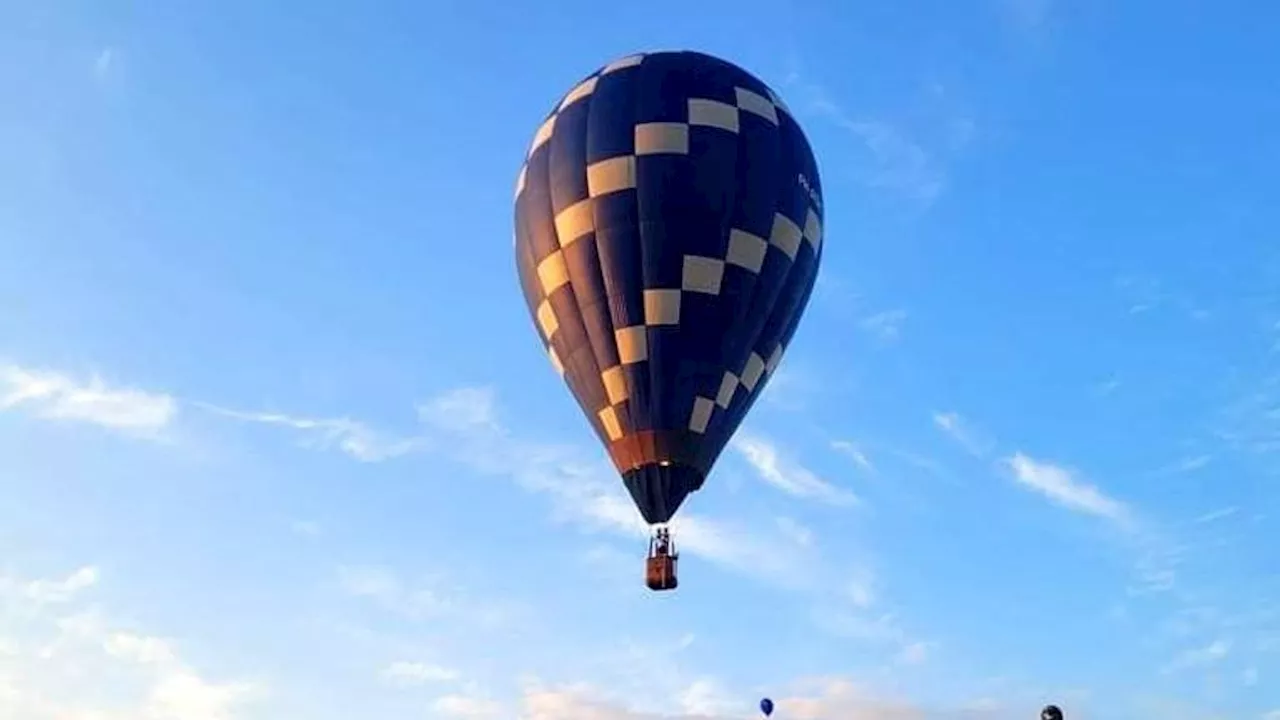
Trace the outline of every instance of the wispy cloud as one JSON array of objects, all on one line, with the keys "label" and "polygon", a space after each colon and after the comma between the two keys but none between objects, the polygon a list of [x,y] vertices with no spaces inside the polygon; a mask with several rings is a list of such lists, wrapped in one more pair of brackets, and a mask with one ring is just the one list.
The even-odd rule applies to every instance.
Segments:
[{"label": "wispy cloud", "polygon": [[1026,30],[1032,30],[1040,28],[1049,18],[1054,5],[1053,0],[998,0],[999,5],[1010,22],[1019,28]]},{"label": "wispy cloud", "polygon": [[109,46],[102,49],[95,58],[92,67],[92,73],[95,78],[101,81],[107,77],[111,71],[116,61],[117,51],[115,48]]},{"label": "wispy cloud", "polygon": [[421,437],[393,437],[376,431],[363,423],[346,418],[313,418],[266,412],[248,412],[224,408],[206,403],[195,403],[198,407],[224,417],[244,422],[276,426],[296,431],[302,434],[304,445],[320,449],[336,448],[355,459],[366,462],[379,462],[405,455],[423,449],[426,441]]},{"label": "wispy cloud", "polygon": [[852,505],[860,501],[852,492],[827,482],[803,466],[784,457],[776,445],[764,437],[740,432],[732,442],[732,446],[752,467],[763,481],[790,495],[834,505]]},{"label": "wispy cloud", "polygon": [[459,671],[446,667],[428,663],[404,661],[397,661],[384,668],[381,673],[382,678],[391,683],[401,685],[423,685],[456,681],[461,677]]},{"label": "wispy cloud", "polygon": [[431,708],[438,716],[460,720],[489,720],[498,718],[503,716],[504,708],[500,703],[490,698],[476,694],[449,694],[438,698],[432,703]]},{"label": "wispy cloud", "polygon": [[294,520],[289,525],[289,529],[295,534],[307,537],[316,537],[322,534],[323,528],[321,524],[315,521],[307,520]]},{"label": "wispy cloud", "polygon": [[1205,524],[1210,523],[1230,517],[1239,513],[1239,507],[1231,506],[1214,510],[1203,514],[1195,518],[1192,522],[1195,524]]},{"label": "wispy cloud", "polygon": [[810,547],[814,545],[815,536],[812,530],[798,521],[788,517],[781,517],[776,520],[779,530],[796,544],[805,547]]},{"label": "wispy cloud", "polygon": [[1211,318],[1212,313],[1191,298],[1167,290],[1161,279],[1139,275],[1126,275],[1115,278],[1115,285],[1127,304],[1128,315],[1143,315],[1154,311],[1171,309],[1178,312],[1187,319],[1198,322],[1202,322]]},{"label": "wispy cloud", "polygon": [[[847,111],[821,86],[802,80],[799,73],[793,73],[788,83],[799,97],[796,106],[807,112],[813,112],[838,126],[856,139],[857,154],[853,171],[864,185],[903,197],[925,206],[931,205],[944,190],[946,183],[946,173],[938,159],[900,125],[887,119]],[[949,118],[941,124],[946,127],[949,142],[955,141],[957,125],[954,118]],[[964,136],[971,136],[973,131],[972,121],[967,121]]]},{"label": "wispy cloud", "polygon": [[1163,667],[1162,672],[1166,674],[1188,669],[1212,665],[1226,658],[1231,649],[1231,643],[1224,639],[1217,639],[1204,646],[1194,648],[1184,651]]},{"label": "wispy cloud", "polygon": [[918,143],[906,135],[904,130],[888,122],[877,120],[854,120],[843,117],[832,107],[829,111],[840,125],[861,139],[869,155],[870,162],[862,177],[865,182],[872,187],[896,192],[927,205],[933,203],[945,187],[945,175],[932,156]]},{"label": "wispy cloud", "polygon": [[1200,454],[1182,458],[1171,464],[1156,471],[1155,475],[1173,475],[1193,472],[1207,467],[1213,460],[1213,456],[1206,454]]},{"label": "wispy cloud", "polygon": [[1107,495],[1097,487],[1080,481],[1072,470],[1048,462],[1040,461],[1018,452],[1002,461],[1018,483],[1045,496],[1055,503],[1072,510],[1104,518],[1120,524],[1130,524],[1132,517],[1129,508],[1123,503]]},{"label": "wispy cloud", "polygon": [[908,644],[901,649],[895,659],[901,664],[908,665],[920,665],[925,663],[928,659],[932,645],[926,642],[919,641]]},{"label": "wispy cloud", "polygon": [[876,577],[869,569],[863,568],[855,572],[846,586],[846,594],[850,602],[857,608],[865,610],[873,606],[876,600]]},{"label": "wispy cloud", "polygon": [[373,602],[387,611],[414,622],[445,619],[487,629],[491,629],[513,625],[528,616],[529,610],[523,605],[514,601],[488,601],[472,596],[463,589],[449,583],[442,577],[429,578],[427,582],[412,584],[402,580],[398,574],[389,569],[380,567],[340,567],[338,573],[338,584],[347,594]]},{"label": "wispy cloud", "polygon": [[1092,385],[1091,388],[1094,394],[1100,397],[1108,397],[1114,394],[1122,385],[1121,381],[1118,377],[1112,376]]},{"label": "wispy cloud", "polygon": [[874,474],[876,469],[865,451],[857,444],[853,442],[844,440],[831,441],[831,448],[836,451],[850,458],[857,466],[867,473]]},{"label": "wispy cloud", "polygon": [[968,452],[977,457],[984,457],[994,449],[995,443],[987,434],[956,412],[933,412],[932,419],[936,427],[960,445]]},{"label": "wispy cloud", "polygon": [[137,436],[158,438],[176,417],[179,408],[174,398],[166,394],[148,392],[134,388],[110,386],[95,374],[84,381],[50,370],[26,368],[14,365],[0,365],[0,411],[26,412],[35,417],[47,420],[86,423]]},{"label": "wispy cloud", "polygon": [[859,324],[865,330],[871,333],[882,342],[894,342],[900,338],[902,327],[908,316],[908,312],[904,309],[895,309],[876,313],[862,319]]},{"label": "wispy cloud", "polygon": [[[262,683],[243,681],[218,682],[207,678],[186,661],[172,641],[114,623],[85,599],[99,573],[89,566],[61,579],[24,580],[12,577],[0,578],[0,637],[6,638],[5,657],[0,657],[0,716],[18,718],[92,718],[96,720],[132,720],[136,718],[177,718],[207,720],[233,720],[265,691]],[[48,603],[57,600],[57,608]]]},{"label": "wispy cloud", "polygon": [[92,587],[97,584],[99,577],[98,568],[91,566],[85,566],[75,571],[66,577],[58,579],[38,579],[20,583],[12,578],[0,577],[0,596],[17,596],[28,602],[41,606],[60,604],[71,601],[82,591]]}]

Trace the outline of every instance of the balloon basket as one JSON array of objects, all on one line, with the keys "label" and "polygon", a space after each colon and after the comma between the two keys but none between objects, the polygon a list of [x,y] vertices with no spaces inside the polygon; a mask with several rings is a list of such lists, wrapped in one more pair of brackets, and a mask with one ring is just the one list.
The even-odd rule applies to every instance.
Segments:
[{"label": "balloon basket", "polygon": [[677,558],[667,555],[654,556],[646,559],[646,584],[651,591],[667,591],[674,590],[678,587],[677,568]]}]

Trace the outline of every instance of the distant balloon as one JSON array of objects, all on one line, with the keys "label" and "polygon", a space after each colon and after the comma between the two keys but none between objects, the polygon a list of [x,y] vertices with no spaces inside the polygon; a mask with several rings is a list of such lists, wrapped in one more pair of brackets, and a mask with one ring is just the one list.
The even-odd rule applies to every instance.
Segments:
[{"label": "distant balloon", "polygon": [[701,488],[715,462],[776,369],[799,324],[814,287],[822,255],[823,203],[818,167],[804,132],[776,94],[763,81],[728,61],[691,51],[638,54],[615,60],[585,77],[559,100],[535,134],[516,183],[514,254],[524,297],[543,346],[611,458],[645,522],[653,526],[668,523],[689,494]]},{"label": "distant balloon", "polygon": [[771,699],[765,698],[760,701],[760,709],[766,717],[770,717],[774,709],[774,705]]}]

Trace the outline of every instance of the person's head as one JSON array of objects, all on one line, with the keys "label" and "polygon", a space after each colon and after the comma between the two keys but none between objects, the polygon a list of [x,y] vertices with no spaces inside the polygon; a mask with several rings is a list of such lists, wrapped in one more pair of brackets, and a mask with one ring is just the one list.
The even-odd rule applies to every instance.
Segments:
[{"label": "person's head", "polygon": [[1041,720],[1063,720],[1063,713],[1059,707],[1051,704],[1046,706],[1041,712],[1040,716]]}]

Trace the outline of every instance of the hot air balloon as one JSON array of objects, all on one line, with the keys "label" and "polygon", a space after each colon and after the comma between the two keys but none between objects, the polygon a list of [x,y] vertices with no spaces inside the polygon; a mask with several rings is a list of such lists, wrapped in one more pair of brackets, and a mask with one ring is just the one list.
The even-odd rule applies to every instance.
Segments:
[{"label": "hot air balloon", "polygon": [[760,709],[766,718],[772,715],[774,709],[774,705],[771,699],[765,698],[760,701]]},{"label": "hot air balloon", "polygon": [[729,62],[696,51],[635,54],[610,62],[576,83],[556,104],[537,130],[517,178],[514,219],[516,265],[526,304],[554,369],[560,374],[610,456],[641,516],[654,529],[647,561],[647,585],[655,591],[677,588],[676,553],[667,525],[689,494],[701,489],[716,460],[779,365],[813,291],[822,251],[823,205],[818,169],[806,135],[778,96],[758,78]]}]

